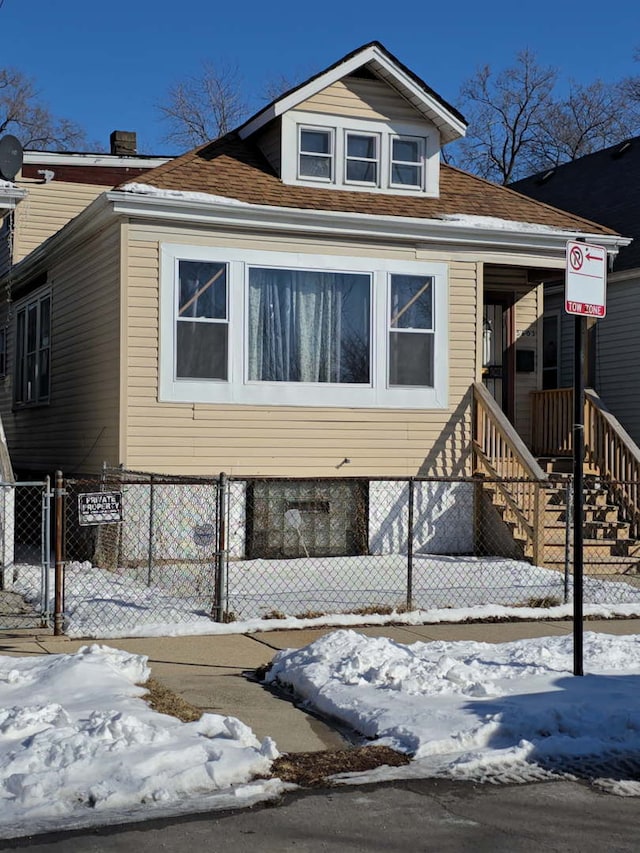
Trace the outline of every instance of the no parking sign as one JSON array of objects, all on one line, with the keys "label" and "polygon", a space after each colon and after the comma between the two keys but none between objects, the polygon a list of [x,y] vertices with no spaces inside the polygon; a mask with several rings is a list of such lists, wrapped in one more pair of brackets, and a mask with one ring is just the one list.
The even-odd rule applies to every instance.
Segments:
[{"label": "no parking sign", "polygon": [[579,242],[568,241],[566,247],[566,273],[565,306],[566,312],[570,314],[603,318],[606,313],[606,267],[607,253],[605,248],[601,246]]}]

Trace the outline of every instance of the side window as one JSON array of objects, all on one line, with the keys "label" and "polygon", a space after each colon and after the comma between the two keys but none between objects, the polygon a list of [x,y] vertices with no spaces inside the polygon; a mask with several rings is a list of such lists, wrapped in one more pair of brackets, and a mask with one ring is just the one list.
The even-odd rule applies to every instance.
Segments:
[{"label": "side window", "polygon": [[176,378],[228,380],[228,319],[227,264],[221,263],[181,260],[178,263],[178,284],[176,297],[176,355],[175,374]]},{"label": "side window", "polygon": [[429,276],[405,275],[390,275],[389,353],[389,386],[434,387],[434,322],[433,299],[433,278]]},{"label": "side window", "polygon": [[50,355],[51,333],[51,295],[47,293],[24,303],[16,309],[16,357],[14,381],[14,401],[19,404],[32,404],[48,402],[50,394]]},{"label": "side window", "polygon": [[304,178],[312,178],[316,180],[333,181],[334,174],[333,134],[331,130],[307,128],[302,127],[300,131],[299,142],[299,177]]},{"label": "side window", "polygon": [[391,171],[390,184],[395,187],[422,188],[424,181],[423,171],[424,167],[424,140],[417,137],[396,137],[392,139],[391,154]]}]

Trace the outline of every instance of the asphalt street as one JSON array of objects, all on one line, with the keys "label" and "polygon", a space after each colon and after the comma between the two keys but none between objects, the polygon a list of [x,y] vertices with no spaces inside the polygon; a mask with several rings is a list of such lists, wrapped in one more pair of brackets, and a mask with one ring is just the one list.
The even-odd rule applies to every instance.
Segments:
[{"label": "asphalt street", "polygon": [[0,844],[0,850],[28,850],[32,853],[95,853],[179,851],[206,851],[212,853],[366,853],[418,853],[422,851],[490,853],[516,853],[548,851],[612,852],[640,850],[640,811],[637,800],[600,793],[585,785],[563,781],[513,786],[478,785],[437,780],[416,780],[408,782],[392,782],[373,786],[343,787],[288,794],[276,805],[228,813],[216,813],[95,830],[25,838]]}]

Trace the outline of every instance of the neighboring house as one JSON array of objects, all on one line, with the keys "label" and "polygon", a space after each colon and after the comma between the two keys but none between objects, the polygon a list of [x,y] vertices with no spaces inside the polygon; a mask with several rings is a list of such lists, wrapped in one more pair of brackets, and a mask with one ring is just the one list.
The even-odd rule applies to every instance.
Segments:
[{"label": "neighboring house", "polygon": [[[607,277],[607,311],[605,319],[590,322],[587,383],[594,388],[636,443],[640,445],[640,395],[635,391],[640,384],[640,334],[638,330],[640,311],[640,137],[635,137],[616,145],[539,173],[513,184],[514,189],[532,198],[598,221],[634,239],[631,245],[621,249]],[[544,334],[547,359],[543,373],[544,388],[572,387],[574,319],[564,311],[563,282],[546,286],[544,307]]]},{"label": "neighboring house", "polygon": [[[1,412],[15,466],[23,471],[98,472],[104,462],[132,470],[192,475],[327,477],[465,476],[483,466],[498,473],[534,471],[535,459],[501,468],[503,457],[526,453],[531,421],[530,392],[542,388],[542,283],[561,274],[567,239],[579,236],[604,245],[612,257],[628,242],[611,229],[545,205],[442,163],[441,147],[465,135],[465,118],[377,42],[360,48],[264,108],[236,130],[98,196],[89,206],[28,254],[11,270],[8,369],[0,394]],[[509,434],[508,452],[485,437]],[[472,418],[474,399],[486,429]]]},{"label": "neighboring house", "polygon": [[103,192],[127,180],[135,180],[149,170],[165,163],[169,158],[138,155],[136,151],[136,133],[115,130],[110,136],[110,154],[24,150],[23,164],[14,181],[14,188],[24,200],[13,215],[4,217],[0,229],[0,274],[4,274],[12,263],[18,263],[45,240],[58,231]]}]

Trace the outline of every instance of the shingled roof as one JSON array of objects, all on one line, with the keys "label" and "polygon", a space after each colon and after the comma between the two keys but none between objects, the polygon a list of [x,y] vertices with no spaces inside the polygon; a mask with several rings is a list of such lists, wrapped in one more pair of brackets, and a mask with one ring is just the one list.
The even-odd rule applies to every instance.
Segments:
[{"label": "shingled roof", "polygon": [[243,141],[235,131],[197,148],[145,174],[144,183],[162,190],[208,193],[253,204],[308,210],[312,209],[373,215],[424,218],[430,219],[454,215],[486,216],[596,234],[613,234],[617,232],[576,215],[567,213],[526,197],[508,188],[494,184],[445,164],[440,166],[440,196],[434,198],[287,185],[282,182],[251,138]]},{"label": "shingled roof", "polygon": [[621,234],[635,238],[631,245],[621,248],[614,265],[614,271],[640,268],[640,136],[550,169],[545,170],[512,184],[514,189],[535,199],[566,209],[578,215],[597,219]]}]

